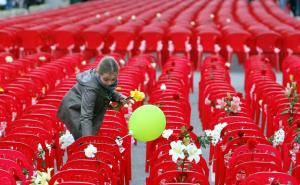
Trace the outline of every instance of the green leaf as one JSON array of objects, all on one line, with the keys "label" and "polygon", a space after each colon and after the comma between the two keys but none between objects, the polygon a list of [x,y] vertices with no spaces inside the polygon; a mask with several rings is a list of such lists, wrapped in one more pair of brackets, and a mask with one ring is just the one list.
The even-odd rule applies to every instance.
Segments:
[{"label": "green leaf", "polygon": [[178,160],[177,163],[178,165],[182,165],[183,164],[183,160]]},{"label": "green leaf", "polygon": [[289,126],[291,126],[292,122],[293,122],[294,118],[292,115],[291,117],[289,117],[287,121]]},{"label": "green leaf", "polygon": [[24,176],[28,176],[29,172],[26,168],[24,168],[22,169]]},{"label": "green leaf", "polygon": [[182,125],[181,130],[182,133],[185,132],[185,126],[183,126]]},{"label": "green leaf", "polygon": [[289,109],[285,110],[284,111],[280,113],[280,115],[284,115],[288,113],[289,113]]}]

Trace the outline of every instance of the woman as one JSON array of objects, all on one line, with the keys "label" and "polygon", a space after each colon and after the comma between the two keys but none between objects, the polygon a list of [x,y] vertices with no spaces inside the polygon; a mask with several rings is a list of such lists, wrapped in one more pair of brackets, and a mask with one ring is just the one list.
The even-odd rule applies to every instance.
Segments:
[{"label": "woman", "polygon": [[72,88],[64,97],[59,108],[57,116],[62,120],[70,132],[74,137],[75,140],[83,136],[96,135],[100,127],[103,120],[104,115],[111,101],[117,101],[125,103],[126,97],[114,91],[117,84],[117,80],[119,69],[117,63],[113,57],[104,57],[99,63],[96,69],[91,69],[80,73],[76,76],[77,82]]}]

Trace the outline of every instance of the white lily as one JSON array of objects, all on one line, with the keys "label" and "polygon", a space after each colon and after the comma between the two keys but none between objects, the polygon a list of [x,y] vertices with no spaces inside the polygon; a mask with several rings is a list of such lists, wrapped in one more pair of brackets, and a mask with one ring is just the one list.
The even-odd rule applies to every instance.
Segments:
[{"label": "white lily", "polygon": [[198,149],[194,143],[190,143],[187,147],[186,145],[186,149],[188,153],[188,159],[191,163],[194,159],[195,161],[196,165],[200,160],[200,156],[202,153],[201,149],[200,148]]},{"label": "white lily", "polygon": [[171,142],[171,149],[169,151],[169,155],[172,155],[172,160],[176,163],[178,159],[178,158],[183,159],[184,159],[185,155],[184,156],[184,152],[183,152],[186,147],[182,142],[183,141],[179,140],[177,142],[175,141]]}]

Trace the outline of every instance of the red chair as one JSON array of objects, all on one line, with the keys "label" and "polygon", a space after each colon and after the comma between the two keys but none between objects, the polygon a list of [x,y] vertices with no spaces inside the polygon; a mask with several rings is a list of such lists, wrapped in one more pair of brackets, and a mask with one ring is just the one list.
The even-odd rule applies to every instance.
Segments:
[{"label": "red chair", "polygon": [[298,163],[298,165],[294,167],[292,171],[292,175],[296,178],[297,178],[298,182],[300,182],[300,166]]},{"label": "red chair", "polygon": [[[278,184],[286,184],[295,185],[299,185],[299,183],[296,178],[288,174],[280,172],[258,172],[248,176],[244,181],[243,184],[246,185],[255,185],[268,184],[272,184],[272,182],[275,182]],[[272,180],[273,178],[273,181]]]},{"label": "red chair", "polygon": [[[167,183],[176,180],[176,176],[177,178],[179,176],[181,172],[179,171],[170,171],[163,173],[153,179],[153,181],[151,185],[159,185],[163,182]],[[203,174],[196,172],[188,171],[186,171],[184,172],[187,177],[186,181],[194,184],[209,185],[209,183],[207,179]]]},{"label": "red chair", "polygon": [[280,165],[269,162],[253,161],[249,161],[247,162],[241,163],[235,166],[233,169],[229,170],[230,174],[226,174],[226,184],[232,184],[237,183],[242,181],[247,177],[252,174],[257,172],[268,171],[276,171],[280,172],[282,171],[282,167]]},{"label": "red chair", "polygon": [[[23,182],[25,182],[27,179],[23,173],[23,169],[14,161],[13,160],[0,158],[0,169],[4,170],[5,171],[6,171],[12,175],[17,179]],[[28,176],[28,179],[32,178]]]},{"label": "red chair", "polygon": [[62,182],[55,184],[58,185],[96,185],[94,183],[84,182],[75,182],[71,181],[73,182],[69,181],[71,182]]},{"label": "red chair", "polygon": [[28,177],[32,177],[33,175],[33,161],[28,160],[24,154],[22,152],[10,149],[0,149],[0,158],[13,160],[14,161],[24,170],[25,168],[28,172]]},{"label": "red chair", "polygon": [[98,54],[101,54],[102,49],[103,49],[106,36],[108,33],[112,28],[110,25],[104,25],[98,24],[100,25],[94,25],[89,27],[82,31],[82,36],[86,44],[87,49],[90,50],[94,50],[98,51]]},{"label": "red chair", "polygon": [[68,155],[70,155],[76,151],[77,151],[77,148],[84,144],[89,144],[100,143],[104,143],[113,145],[115,144],[115,140],[109,137],[103,136],[88,136],[86,137],[82,137],[78,139],[67,148]]},{"label": "red chair", "polygon": [[108,164],[103,161],[83,159],[78,159],[80,160],[73,160],[68,162],[62,167],[61,171],[72,169],[73,169],[92,170],[97,172],[98,173],[103,175],[104,177],[104,181],[105,183],[109,183],[112,185],[117,185],[117,175],[119,174],[115,174],[112,170],[112,169]]},{"label": "red chair", "polygon": [[49,182],[49,185],[54,185],[55,183],[56,182],[61,183],[59,182],[64,182],[73,181],[93,183],[93,184],[100,185],[104,184],[103,176],[95,171],[91,170],[83,170],[85,171],[78,169],[69,169],[67,170],[58,172],[58,173],[53,176]]},{"label": "red chair", "polygon": [[16,181],[13,175],[8,172],[4,170],[0,169],[0,184],[11,185],[16,185]]},{"label": "red chair", "polygon": [[28,161],[34,161],[32,160],[36,159],[36,155],[34,151],[32,150],[28,144],[20,143],[21,142],[4,141],[0,141],[0,148],[3,149],[12,149],[20,152],[24,154],[24,155]]}]

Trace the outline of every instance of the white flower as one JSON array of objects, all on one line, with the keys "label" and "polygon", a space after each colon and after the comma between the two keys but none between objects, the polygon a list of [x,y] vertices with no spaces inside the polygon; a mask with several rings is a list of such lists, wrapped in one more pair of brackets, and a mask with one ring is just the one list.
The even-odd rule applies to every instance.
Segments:
[{"label": "white flower", "polygon": [[172,129],[167,129],[163,131],[162,136],[162,137],[167,139],[172,135],[173,131]]},{"label": "white flower", "polygon": [[41,144],[39,142],[38,147],[38,157],[44,160],[45,158],[45,151],[43,149]]},{"label": "white flower", "polygon": [[158,12],[156,15],[157,18],[160,18],[161,17],[161,13]]},{"label": "white flower", "polygon": [[228,62],[226,62],[225,65],[226,67],[230,68],[231,64]]},{"label": "white flower", "polygon": [[163,83],[162,85],[161,83],[160,90],[165,91],[167,88],[165,84]]},{"label": "white flower", "polygon": [[189,157],[188,155],[188,159],[191,163],[194,159],[196,163],[197,164],[200,160],[200,156],[202,153],[202,152],[200,148],[198,149],[195,144],[191,143],[187,146],[186,145],[186,150],[187,150]]},{"label": "white flower", "polygon": [[205,99],[205,103],[204,101],[205,105],[210,105],[211,104],[211,100],[208,99],[210,98],[206,97]]},{"label": "white flower", "polygon": [[296,143],[294,143],[293,146],[293,148],[289,151],[291,156],[292,163],[296,164],[294,163],[298,162],[296,160],[297,156],[296,158],[298,151],[299,153],[300,145],[300,144]]},{"label": "white flower", "polygon": [[154,69],[156,68],[156,63],[153,62],[149,65]]},{"label": "white flower", "polygon": [[225,123],[220,123],[214,126],[214,131],[221,133],[222,129],[226,127],[228,124],[227,122],[223,122]]},{"label": "white flower", "polygon": [[45,56],[41,56],[40,55],[39,60],[43,62],[46,61],[46,57]]},{"label": "white flower", "polygon": [[42,146],[39,142],[38,147],[38,152],[42,152],[43,150]]},{"label": "white flower", "polygon": [[87,158],[94,158],[96,153],[97,153],[97,148],[95,147],[91,144],[90,143],[87,147],[87,148],[84,149],[85,155]]},{"label": "white flower", "polygon": [[285,133],[283,129],[281,127],[279,130],[274,133],[273,144],[274,148],[275,147],[283,143],[285,138]]},{"label": "white flower", "polygon": [[48,149],[50,154],[51,152],[52,147],[51,144],[45,143],[47,149],[47,151]]},{"label": "white flower", "polygon": [[119,146],[119,152],[122,153],[126,150],[125,149],[122,145],[120,148]]},{"label": "white flower", "polygon": [[212,137],[214,133],[212,132],[214,131],[209,129],[204,131],[206,136],[211,137]]},{"label": "white flower", "polygon": [[219,142],[221,133],[223,129],[223,128],[227,126],[227,124],[225,121],[224,123],[220,123],[214,126],[214,130],[206,130],[204,131],[206,136],[210,137],[213,140],[211,141],[213,145],[215,145]]},{"label": "white flower", "polygon": [[48,185],[49,180],[50,182],[51,176],[51,171],[54,169],[52,168],[47,168],[47,172],[41,172],[39,171],[35,172],[33,177],[32,178],[31,185]]},{"label": "white flower", "polygon": [[63,149],[65,149],[74,142],[74,138],[72,134],[69,134],[71,133],[67,130],[65,134],[64,134],[59,138],[59,142],[61,146],[61,149],[65,150]]},{"label": "white flower", "polygon": [[123,142],[123,140],[119,135],[115,140],[115,141],[118,146],[122,146]]},{"label": "white flower", "polygon": [[122,67],[124,66],[126,62],[122,59],[120,59],[120,63]]},{"label": "white flower", "polygon": [[118,16],[117,19],[118,21],[122,21],[123,17],[122,19],[122,16]]},{"label": "white flower", "polygon": [[13,57],[11,56],[7,56],[6,55],[5,60],[7,63],[12,63],[13,61]]},{"label": "white flower", "polygon": [[285,96],[289,97],[291,95],[293,87],[291,87],[290,83],[287,83],[287,85],[285,89],[285,93],[284,91]]},{"label": "white flower", "polygon": [[171,142],[171,149],[169,151],[169,155],[172,155],[172,160],[176,163],[178,159],[178,158],[183,159],[184,159],[185,156],[183,151],[184,151],[186,147],[182,142],[183,141],[179,140],[177,142],[175,141]]},{"label": "white flower", "polygon": [[135,21],[136,19],[136,15],[132,15],[131,18],[132,21]]}]

